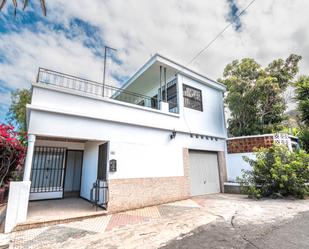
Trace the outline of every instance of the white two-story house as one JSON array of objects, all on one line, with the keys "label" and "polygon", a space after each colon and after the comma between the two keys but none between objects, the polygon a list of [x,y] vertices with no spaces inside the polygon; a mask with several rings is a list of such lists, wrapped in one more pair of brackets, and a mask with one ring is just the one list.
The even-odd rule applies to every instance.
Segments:
[{"label": "white two-story house", "polygon": [[[225,160],[227,135],[224,114],[224,99],[225,86],[160,55],[156,54],[143,66],[120,88],[41,68],[38,73],[37,80],[32,85],[32,102],[27,106],[29,142],[24,173],[23,192],[28,194],[22,201],[59,198],[66,198],[74,196],[86,199],[104,207],[109,211],[118,211],[163,203],[187,198],[191,196],[223,192],[223,184],[226,179],[226,169]],[[24,213],[19,221],[24,219]]]}]

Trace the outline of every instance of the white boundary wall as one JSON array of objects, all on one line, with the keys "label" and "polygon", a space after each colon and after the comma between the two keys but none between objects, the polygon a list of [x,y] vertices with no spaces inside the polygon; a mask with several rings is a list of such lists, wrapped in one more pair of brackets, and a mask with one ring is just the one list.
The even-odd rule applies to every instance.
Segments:
[{"label": "white boundary wall", "polygon": [[5,233],[8,233],[12,231],[16,225],[16,224],[21,223],[26,221],[27,217],[28,204],[30,187],[31,182],[29,181],[22,181],[18,182],[10,182],[10,188],[8,201],[6,214],[5,225]]},{"label": "white boundary wall", "polygon": [[252,169],[250,165],[246,162],[243,160],[243,156],[246,156],[252,159],[255,159],[255,155],[252,153],[233,153],[231,154],[227,154],[227,158],[226,160],[228,180],[230,182],[235,182],[237,177],[241,177],[242,175],[242,169],[246,170],[250,170]]}]

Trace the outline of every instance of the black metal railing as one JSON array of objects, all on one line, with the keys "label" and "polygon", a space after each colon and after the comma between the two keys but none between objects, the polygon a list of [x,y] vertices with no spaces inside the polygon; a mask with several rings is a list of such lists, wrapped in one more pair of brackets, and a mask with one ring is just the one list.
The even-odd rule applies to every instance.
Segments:
[{"label": "black metal railing", "polygon": [[36,146],[34,150],[34,154],[32,163],[31,180],[31,186],[30,191],[31,193],[44,192],[59,192],[63,191],[64,166],[66,148],[50,147],[46,147]]},{"label": "black metal railing", "polygon": [[[37,82],[64,88],[76,90],[82,92],[93,95],[107,97],[115,100],[147,107],[155,109],[158,109],[158,105],[154,104],[158,102],[156,97],[152,97],[137,93],[129,91],[123,89],[108,85],[85,79],[67,74],[43,68],[39,68],[37,78]],[[174,109],[170,112],[179,112]]]},{"label": "black metal railing", "polygon": [[95,183],[93,183],[93,186],[91,190],[90,191],[90,200],[96,208],[99,207],[103,207],[101,208],[107,209],[108,201],[109,201],[109,197],[108,182],[106,181],[97,179]]}]

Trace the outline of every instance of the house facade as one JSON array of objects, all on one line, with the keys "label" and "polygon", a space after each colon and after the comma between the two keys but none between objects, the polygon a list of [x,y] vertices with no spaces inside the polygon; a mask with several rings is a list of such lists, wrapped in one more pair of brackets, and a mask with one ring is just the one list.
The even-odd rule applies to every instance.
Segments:
[{"label": "house facade", "polygon": [[[32,101],[27,107],[29,141],[24,175],[23,190],[28,196],[25,201],[64,198],[75,196],[91,201],[96,201],[112,212],[152,205],[188,198],[190,196],[221,192],[227,179],[225,159],[227,134],[225,124],[223,98],[226,87],[160,55],[156,54],[120,88],[45,69],[40,69],[36,81],[32,85]],[[16,222],[23,220],[24,214]]]}]

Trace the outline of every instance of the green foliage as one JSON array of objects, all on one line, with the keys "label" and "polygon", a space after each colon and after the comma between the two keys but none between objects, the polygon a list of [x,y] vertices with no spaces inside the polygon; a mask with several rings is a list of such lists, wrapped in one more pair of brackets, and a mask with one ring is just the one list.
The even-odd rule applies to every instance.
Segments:
[{"label": "green foliage", "polygon": [[250,171],[243,171],[242,177],[236,180],[241,184],[243,190],[245,190],[249,197],[257,198],[266,197],[282,197],[293,196],[299,198],[304,198],[309,192],[309,187],[305,184],[309,182],[309,154],[301,150],[295,152],[289,151],[287,147],[283,145],[274,145],[269,148],[263,148],[256,151],[256,159],[249,159],[248,157],[244,157],[245,161],[249,162],[252,168]]},{"label": "green foliage", "polygon": [[309,128],[307,127],[303,127],[300,131],[298,135],[300,143],[301,148],[304,150],[308,153],[309,153]]},{"label": "green foliage", "polygon": [[300,126],[300,131],[298,135],[299,137],[300,143],[302,148],[308,152],[309,152],[309,76],[301,76],[295,84],[295,89],[296,97],[295,97],[298,103],[298,110],[300,114],[299,117],[301,123]]},{"label": "green foliage", "polygon": [[300,131],[298,127],[292,127],[294,128],[289,127],[285,127],[279,132],[282,133],[288,134],[294,136],[298,137],[297,136],[299,135]]},{"label": "green foliage", "polygon": [[229,132],[234,136],[251,135],[267,133],[280,131],[283,127],[282,123],[286,118],[284,112],[286,108],[285,101],[283,94],[294,78],[298,71],[298,63],[302,57],[292,54],[285,60],[280,59],[272,61],[265,69],[254,60],[249,58],[245,58],[240,61],[236,60],[226,66],[224,70],[223,78],[218,80],[228,87],[228,93],[226,98],[226,102],[231,112],[231,117],[228,121],[229,127]]},{"label": "green foliage", "polygon": [[300,113],[300,121],[301,121],[307,126],[309,126],[309,76],[301,76],[295,84],[295,87],[296,99],[298,102],[298,109]]},{"label": "green foliage", "polygon": [[23,89],[19,90],[19,89],[11,93],[11,104],[9,108],[9,112],[7,114],[7,118],[9,122],[17,127],[20,133],[25,133],[27,129],[26,118],[26,104],[30,103],[31,101],[31,91],[27,89]]}]

